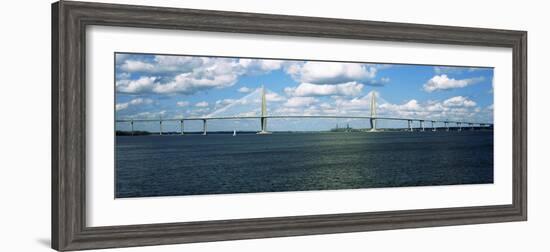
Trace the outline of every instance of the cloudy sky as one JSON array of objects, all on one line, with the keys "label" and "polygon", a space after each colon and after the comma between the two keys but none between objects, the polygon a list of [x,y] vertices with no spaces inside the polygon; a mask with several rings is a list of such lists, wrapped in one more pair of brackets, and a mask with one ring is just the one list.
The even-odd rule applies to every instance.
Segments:
[{"label": "cloudy sky", "polygon": [[[493,122],[493,68],[452,67],[416,65],[351,63],[293,60],[267,60],[257,59],[160,55],[116,53],[116,119],[139,119],[178,118],[212,116],[260,115],[260,86],[266,86],[268,114],[273,115],[370,115],[370,100],[374,93],[377,103],[377,115],[382,116],[433,119],[440,119]],[[343,126],[348,123],[353,127],[361,128],[370,127],[366,120],[326,119],[289,120],[272,119],[268,124],[270,130],[327,130],[338,124]],[[209,130],[256,130],[259,126],[259,120],[209,122]],[[158,123],[135,123],[136,130],[158,131]],[[378,122],[379,127],[403,127],[405,122]],[[198,122],[188,122],[184,128],[190,131],[199,130],[202,125]],[[165,123],[165,131],[179,131],[179,123]],[[117,130],[128,130],[128,123],[117,123]]]}]

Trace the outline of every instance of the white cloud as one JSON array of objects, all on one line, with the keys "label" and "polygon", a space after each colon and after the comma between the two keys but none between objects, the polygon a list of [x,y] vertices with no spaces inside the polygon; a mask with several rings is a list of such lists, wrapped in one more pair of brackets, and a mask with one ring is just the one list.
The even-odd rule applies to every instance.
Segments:
[{"label": "white cloud", "polygon": [[204,107],[206,108],[200,108],[191,110],[187,110],[187,113],[194,116],[205,116],[210,112],[210,108]]},{"label": "white cloud", "polygon": [[116,82],[116,87],[117,91],[125,93],[131,93],[150,92],[153,88],[155,84],[156,77],[146,77],[146,76],[140,78],[136,80],[120,80]]},{"label": "white cloud", "polygon": [[216,108],[222,107],[236,102],[236,100],[234,99],[225,99],[221,100],[217,100],[215,103]]},{"label": "white cloud", "polygon": [[132,73],[135,72],[155,74],[159,74],[191,72],[195,68],[209,63],[206,58],[185,56],[168,56],[158,55],[153,58],[153,60],[131,59],[132,55],[126,54],[120,60],[117,55],[117,64],[120,64],[120,70]]},{"label": "white cloud", "polygon": [[122,103],[118,103],[115,105],[116,111],[118,111],[126,109],[130,107],[131,106],[135,106],[145,104],[152,104],[153,102],[153,100],[152,99],[144,98],[137,98],[128,102]]},{"label": "white cloud", "polygon": [[197,73],[186,73],[178,75],[170,82],[162,84],[157,82],[152,90],[154,93],[168,94],[173,93],[192,94],[202,90],[214,88],[220,88],[232,86],[236,81],[238,76],[234,73],[230,71],[217,69],[213,71],[208,71]]},{"label": "white cloud", "polygon": [[448,99],[443,102],[443,105],[450,107],[472,107],[476,106],[476,102],[473,101],[468,99],[468,98],[461,96],[457,96]]},{"label": "white cloud", "polygon": [[163,117],[168,113],[164,110],[156,112],[145,111],[147,112],[142,112],[132,115],[124,116],[124,118],[129,119],[157,119],[161,117]]},{"label": "white cloud", "polygon": [[119,74],[118,72],[116,76],[117,80],[129,79],[131,76],[131,74],[126,72],[120,72]]},{"label": "white cloud", "polygon": [[129,105],[128,103],[119,103],[114,107],[116,107],[116,111],[118,111],[126,109],[130,106]]},{"label": "white cloud", "polygon": [[423,86],[424,90],[428,92],[432,92],[440,90],[446,90],[451,89],[462,88],[476,83],[483,80],[483,77],[474,78],[466,79],[459,80],[451,78],[444,74],[440,75],[437,75],[432,78],[426,83]]},{"label": "white cloud", "polygon": [[413,99],[408,101],[403,104],[396,104],[386,103],[378,105],[379,110],[379,114],[385,114],[389,116],[410,117],[421,119],[437,119],[441,120],[452,119],[458,120],[469,119],[475,119],[475,118],[481,110],[474,101],[462,96],[457,96],[446,99],[442,102],[434,101],[430,101],[423,103],[421,103]]},{"label": "white cloud", "polygon": [[285,97],[282,96],[274,92],[272,92],[268,91],[266,94],[266,101],[269,102],[280,102],[285,100]]},{"label": "white cloud", "polygon": [[283,61],[279,60],[274,60],[254,59],[239,59],[238,63],[242,67],[248,70],[246,71],[253,74],[258,73],[268,72],[280,69],[283,65]]},{"label": "white cloud", "polygon": [[318,101],[318,100],[312,97],[294,97],[290,98],[285,102],[283,106],[292,108],[303,107],[309,106]]},{"label": "white cloud", "polygon": [[[379,93],[375,91],[370,91],[367,95],[360,97],[355,97],[351,99],[347,99],[340,97],[336,97],[335,99],[335,103],[338,108],[341,112],[341,113],[345,113],[364,112],[370,112],[370,108],[371,100],[372,95],[375,94],[378,99],[380,97]],[[377,102],[380,103],[380,101]]]},{"label": "white cloud", "polygon": [[[339,85],[351,82],[360,82],[374,85],[387,82],[387,77],[377,81],[374,78],[378,69],[373,65],[354,63],[320,62],[310,62],[290,63],[279,60],[247,59],[204,57],[172,56],[157,55],[152,58],[138,55],[121,54],[117,56],[117,92],[127,93],[192,94],[204,90],[216,88],[226,88],[234,85],[241,75],[265,73],[283,68],[296,79],[303,83],[324,85],[329,84]],[[350,91],[342,87],[335,89],[325,87],[323,92],[344,92],[344,95],[350,95]],[[245,93],[254,91],[247,87],[240,87],[239,92]],[[136,80],[129,80],[130,76],[135,76],[139,73],[140,78]],[[356,88],[365,84],[355,84]]]},{"label": "white cloud", "polygon": [[324,109],[329,109],[333,107],[328,103],[325,102],[325,103],[320,104],[320,107]]},{"label": "white cloud", "polygon": [[115,57],[116,64],[124,63],[124,61],[126,61],[130,56],[130,54],[124,54],[118,53],[116,54],[115,55],[116,59]]},{"label": "white cloud", "polygon": [[152,64],[140,61],[132,60],[127,60],[121,65],[121,69],[128,72],[150,72],[154,70],[155,66]]},{"label": "white cloud", "polygon": [[153,103],[153,100],[148,98],[137,98],[130,101],[131,106],[132,105],[149,104]]},{"label": "white cloud", "polygon": [[399,106],[399,109],[406,111],[419,111],[421,108],[417,100],[413,99],[404,104]]},{"label": "white cloud", "polygon": [[196,68],[207,66],[209,66],[213,63],[207,58],[188,56],[171,56],[157,55],[154,59],[155,70],[153,71],[156,73],[160,73],[179,72],[177,73],[186,72],[192,72]]},{"label": "white cloud", "polygon": [[350,82],[341,84],[334,85],[324,84],[320,85],[308,83],[302,83],[296,87],[292,88],[288,87],[284,89],[285,93],[290,96],[354,96],[360,94],[364,86],[363,84],[355,82]]},{"label": "white cloud", "polygon": [[189,105],[190,103],[187,101],[179,101],[175,104],[179,107],[185,107]]},{"label": "white cloud", "polygon": [[[476,102],[465,97],[460,96],[452,97],[442,101],[431,101],[421,102],[415,99],[411,99],[400,103],[391,103],[382,98],[379,93],[376,93],[377,101],[377,115],[385,117],[398,117],[403,118],[444,120],[449,119],[461,120],[466,119],[474,120],[479,119],[483,121],[485,117],[480,113],[485,113],[488,109],[480,110],[477,106]],[[338,97],[334,97],[334,105],[331,103],[321,103],[319,107],[321,108],[323,113],[328,114],[366,115],[370,115],[371,93],[365,96],[352,98]]]},{"label": "white cloud", "polygon": [[337,84],[355,81],[360,81],[375,78],[377,70],[374,66],[369,66],[364,64],[354,63],[323,62],[318,62],[310,61],[305,63],[297,63],[286,67],[286,72],[291,75],[294,79],[304,83],[323,84]]},{"label": "white cloud", "polygon": [[412,99],[403,104],[392,104],[390,103],[380,104],[379,107],[381,111],[379,113],[389,112],[389,113],[393,115],[404,116],[408,116],[412,114],[418,114],[419,112],[423,112],[426,108],[422,107],[418,101],[414,99]]},{"label": "white cloud", "polygon": [[[152,76],[150,77],[144,76],[137,80],[121,80],[117,81],[117,91],[125,93],[147,93],[149,92],[163,94],[181,93],[182,94],[192,94],[202,90],[214,88],[220,88],[232,86],[237,81],[239,72],[234,70],[232,61],[226,60],[205,60],[200,67],[195,68],[188,72],[180,73],[172,77],[166,82],[160,82],[162,78]],[[168,59],[159,59],[160,63]]]},{"label": "white cloud", "polygon": [[205,101],[203,101],[196,103],[195,106],[198,107],[208,107],[209,105],[209,103]]},{"label": "white cloud", "polygon": [[[131,57],[132,55],[117,56],[117,87],[117,91],[125,93],[148,93],[171,94],[175,93],[186,94],[193,94],[199,91],[214,88],[223,88],[233,86],[241,75],[262,73],[280,69],[284,62],[277,60],[239,59],[207,57],[167,56],[156,55],[153,59],[145,58]],[[128,80],[130,73],[139,73],[142,77],[138,80]],[[246,91],[245,87],[242,91]]]},{"label": "white cloud", "polygon": [[238,89],[238,92],[243,93],[249,93],[253,91],[253,89],[246,87],[242,87]]},{"label": "white cloud", "polygon": [[441,103],[439,102],[430,102],[426,105],[425,109],[429,112],[442,112],[447,111],[450,109],[446,107]]}]

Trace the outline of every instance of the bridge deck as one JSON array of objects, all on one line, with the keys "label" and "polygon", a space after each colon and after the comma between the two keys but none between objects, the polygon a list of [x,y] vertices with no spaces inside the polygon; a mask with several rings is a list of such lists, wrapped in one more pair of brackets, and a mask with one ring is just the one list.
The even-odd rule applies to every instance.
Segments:
[{"label": "bridge deck", "polygon": [[382,120],[405,121],[418,121],[440,123],[470,124],[487,125],[493,125],[493,123],[488,123],[472,122],[464,121],[442,120],[421,119],[415,118],[408,118],[386,117],[357,116],[335,115],[282,115],[280,116],[274,115],[272,116],[241,116],[219,117],[192,117],[184,118],[152,119],[117,119],[116,122],[149,122],[172,121],[181,121],[204,120],[233,120],[256,119],[266,118],[269,119],[286,119],[309,118],[315,118],[338,119],[371,119]]}]

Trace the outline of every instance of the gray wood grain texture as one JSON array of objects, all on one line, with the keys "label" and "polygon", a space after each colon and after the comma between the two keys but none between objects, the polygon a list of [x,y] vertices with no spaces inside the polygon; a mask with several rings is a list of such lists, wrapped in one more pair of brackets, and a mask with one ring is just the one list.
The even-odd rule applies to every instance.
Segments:
[{"label": "gray wood grain texture", "polygon": [[[229,12],[138,6],[61,1],[52,5],[52,194],[52,247],[59,251],[213,241],[380,230],[515,221],[525,221],[527,217],[527,31],[518,31],[382,22]],[[85,190],[86,138],[85,28],[89,25],[97,25],[164,29],[208,31],[352,39],[502,47],[512,48],[513,52],[513,196],[513,202],[509,205],[357,213],[193,222],[101,227],[89,227],[85,226],[86,206]]]}]

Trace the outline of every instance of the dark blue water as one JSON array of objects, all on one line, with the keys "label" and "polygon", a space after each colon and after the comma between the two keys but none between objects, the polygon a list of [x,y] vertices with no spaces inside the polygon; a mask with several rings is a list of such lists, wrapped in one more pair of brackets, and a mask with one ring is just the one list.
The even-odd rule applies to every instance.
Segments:
[{"label": "dark blue water", "polygon": [[143,136],[116,136],[116,197],[134,197],[211,194],[319,190],[412,186],[493,183],[493,131],[477,131],[449,132],[439,131],[435,132],[321,133],[296,133],[265,135],[229,135]]}]

